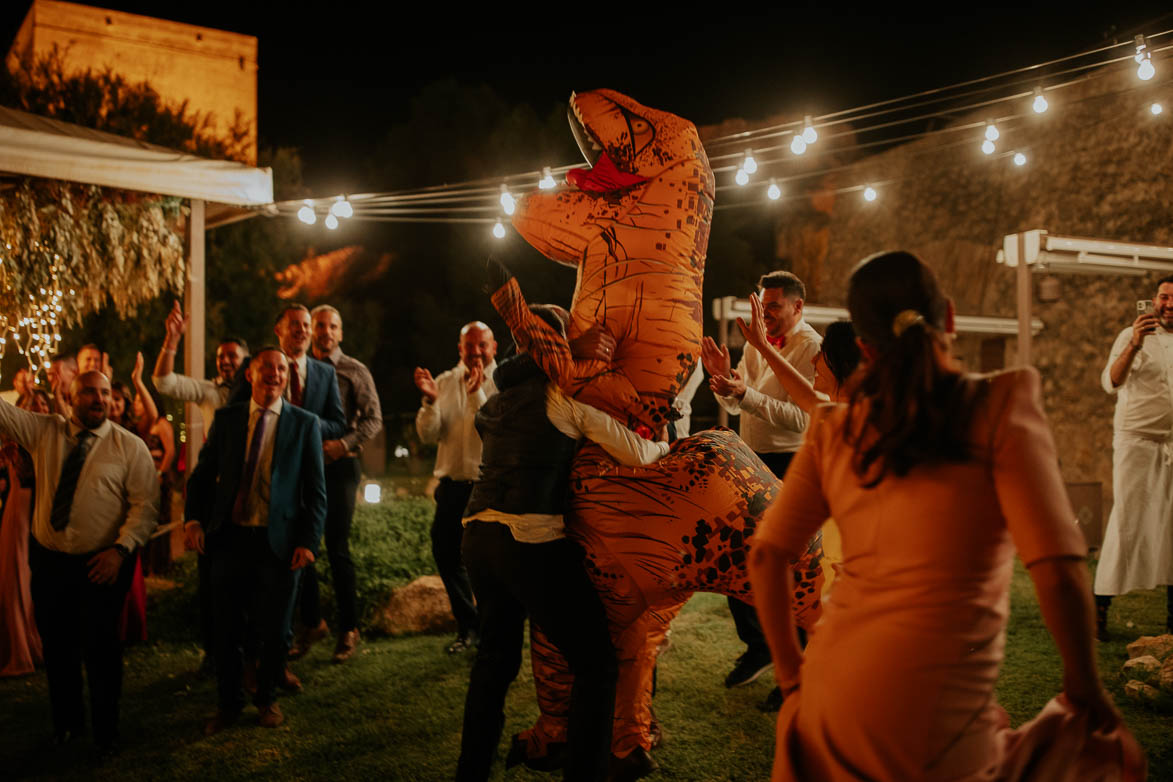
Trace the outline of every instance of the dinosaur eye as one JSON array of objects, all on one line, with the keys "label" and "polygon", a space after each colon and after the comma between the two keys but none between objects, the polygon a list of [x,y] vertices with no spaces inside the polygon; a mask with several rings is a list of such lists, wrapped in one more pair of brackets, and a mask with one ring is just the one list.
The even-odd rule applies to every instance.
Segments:
[{"label": "dinosaur eye", "polygon": [[649,128],[649,124],[645,120],[639,119],[633,119],[631,123],[632,131],[637,134],[641,134],[647,132]]}]

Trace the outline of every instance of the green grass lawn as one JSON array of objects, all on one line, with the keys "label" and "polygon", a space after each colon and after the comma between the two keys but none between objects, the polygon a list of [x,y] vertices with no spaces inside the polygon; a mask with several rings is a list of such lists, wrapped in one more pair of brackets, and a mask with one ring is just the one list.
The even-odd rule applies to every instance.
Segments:
[{"label": "green grass lawn", "polygon": [[[105,766],[95,767],[89,739],[56,751],[46,745],[50,724],[44,675],[0,680],[0,779],[47,779],[306,780],[329,779],[445,780],[452,777],[458,752],[462,707],[470,659],[445,655],[446,636],[365,640],[354,660],[342,667],[330,664],[331,643],[322,643],[293,667],[307,686],[302,694],[281,699],[288,722],[276,731],[257,728],[251,707],[236,726],[208,740],[201,736],[203,720],[215,707],[214,683],[192,676],[200,655],[195,643],[190,564],[176,569],[182,588],[151,594],[150,642],[128,649],[122,711],[122,754]],[[774,684],[769,675],[744,688],[725,690],[721,681],[740,649],[722,596],[696,595],[673,624],[673,648],[661,659],[656,707],[665,732],[665,744],[655,752],[662,780],[767,780],[773,747],[774,717],[755,708]],[[1151,780],[1173,780],[1173,710],[1167,700],[1150,706],[1125,701],[1119,672],[1128,639],[1163,630],[1164,590],[1121,597],[1113,606],[1112,629],[1119,640],[1101,645],[1101,670],[1127,721],[1150,756]],[[1028,577],[1020,567],[1016,574],[1006,657],[997,693],[1016,725],[1031,716],[1059,690],[1062,669],[1040,618]],[[392,518],[367,508],[358,522],[357,538],[378,549],[390,540],[402,547],[395,567],[363,581],[365,599],[426,567],[426,545],[414,527],[426,522],[426,505],[410,505]],[[507,704],[506,735],[529,726],[537,714],[527,657]],[[497,767],[493,779],[534,780],[558,777]]]}]

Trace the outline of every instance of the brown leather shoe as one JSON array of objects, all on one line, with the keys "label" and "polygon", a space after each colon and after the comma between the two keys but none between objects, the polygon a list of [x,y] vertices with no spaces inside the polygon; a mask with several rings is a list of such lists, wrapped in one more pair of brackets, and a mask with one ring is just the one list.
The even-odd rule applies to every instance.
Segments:
[{"label": "brown leather shoe", "polygon": [[265,706],[258,707],[259,715],[258,722],[260,726],[268,728],[275,728],[280,726],[285,720],[284,716],[277,703],[273,703]]},{"label": "brown leather shoe", "polygon": [[330,631],[324,618],[315,628],[302,628],[297,634],[288,654],[288,659],[295,660],[299,659],[307,654],[314,643],[328,637]]},{"label": "brown leather shoe", "polygon": [[277,686],[286,691],[292,693],[297,693],[302,691],[303,687],[302,683],[298,677],[286,666],[278,677]]},{"label": "brown leather shoe", "polygon": [[334,652],[333,659],[333,663],[344,663],[354,654],[359,640],[359,635],[357,629],[353,629],[342,634],[339,638]]},{"label": "brown leather shoe", "polygon": [[215,714],[206,721],[203,731],[205,736],[210,736],[222,731],[237,721],[240,714],[240,710],[232,711],[217,710]]}]

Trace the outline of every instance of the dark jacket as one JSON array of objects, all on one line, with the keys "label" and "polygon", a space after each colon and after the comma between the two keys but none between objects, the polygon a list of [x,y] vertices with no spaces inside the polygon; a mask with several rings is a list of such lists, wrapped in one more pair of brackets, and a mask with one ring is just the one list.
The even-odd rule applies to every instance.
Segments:
[{"label": "dark jacket", "polygon": [[502,362],[493,375],[498,391],[483,404],[476,416],[476,427],[483,443],[480,475],[474,487],[464,515],[469,516],[487,509],[517,515],[529,513],[563,514],[566,504],[570,467],[578,441],[560,432],[548,419],[546,412],[547,377],[528,355],[522,354]]},{"label": "dark jacket", "polygon": [[[289,561],[295,548],[303,547],[317,553],[325,525],[326,497],[321,436],[317,416],[286,402],[277,423],[273,446],[268,531],[270,547],[278,558]],[[231,516],[245,464],[250,406],[244,403],[226,406],[217,411],[207,441],[200,453],[199,461],[188,482],[185,511],[186,519],[200,522],[212,546],[221,528],[232,523]]]}]

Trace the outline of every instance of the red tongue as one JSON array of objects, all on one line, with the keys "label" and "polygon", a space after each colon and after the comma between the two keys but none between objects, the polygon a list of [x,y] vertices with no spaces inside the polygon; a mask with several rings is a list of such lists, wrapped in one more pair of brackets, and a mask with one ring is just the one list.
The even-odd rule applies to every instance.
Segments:
[{"label": "red tongue", "polygon": [[572,169],[567,172],[566,179],[572,185],[581,190],[594,193],[602,193],[631,187],[648,181],[647,177],[627,173],[618,169],[605,153],[600,156],[597,163],[590,169]]}]

